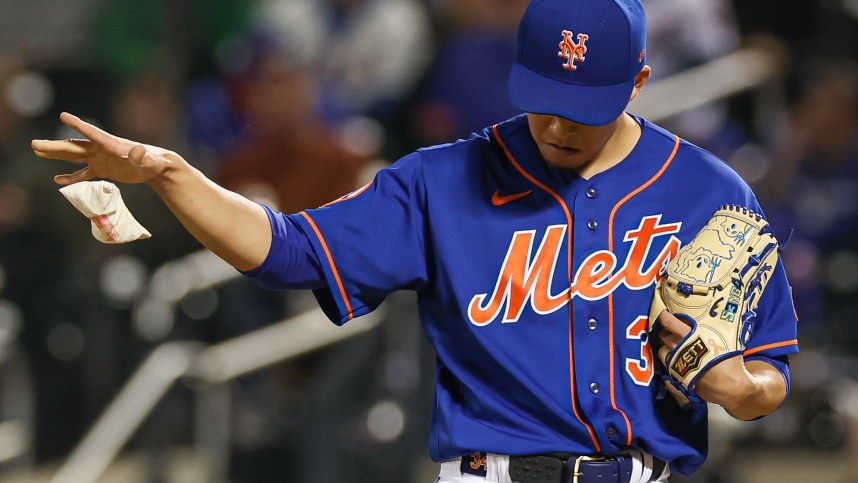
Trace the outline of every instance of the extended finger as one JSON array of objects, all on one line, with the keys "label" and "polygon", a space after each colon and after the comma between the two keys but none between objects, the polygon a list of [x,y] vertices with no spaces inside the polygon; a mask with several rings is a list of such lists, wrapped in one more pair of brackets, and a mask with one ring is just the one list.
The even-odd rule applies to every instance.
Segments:
[{"label": "extended finger", "polygon": [[682,337],[688,334],[691,330],[691,326],[687,323],[674,315],[667,311],[663,311],[658,317],[659,322],[664,330]]},{"label": "extended finger", "polygon": [[663,347],[667,347],[669,350],[673,350],[680,342],[683,338],[680,336],[667,331],[663,331],[659,334],[659,338],[662,343]]},{"label": "extended finger", "polygon": [[87,140],[71,139],[67,140],[32,140],[31,147],[37,156],[50,159],[59,159],[71,161],[81,162],[85,161],[89,153],[88,149],[91,145],[91,142]]},{"label": "extended finger", "polygon": [[96,177],[95,176],[88,167],[77,171],[73,173],[67,174],[58,175],[54,177],[54,181],[59,185],[66,186],[77,182],[90,180]]},{"label": "extended finger", "polygon": [[74,115],[67,112],[60,113],[60,120],[68,127],[80,133],[93,142],[102,145],[107,145],[118,141],[118,139],[105,131],[85,121]]}]

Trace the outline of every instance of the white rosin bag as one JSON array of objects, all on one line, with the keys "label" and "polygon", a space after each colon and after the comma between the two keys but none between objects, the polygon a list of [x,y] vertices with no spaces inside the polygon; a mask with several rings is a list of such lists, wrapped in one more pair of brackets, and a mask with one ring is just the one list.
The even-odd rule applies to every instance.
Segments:
[{"label": "white rosin bag", "polygon": [[112,183],[105,181],[82,181],[64,187],[59,190],[72,205],[91,221],[92,234],[98,240],[104,243],[112,244],[125,243],[151,237],[150,233],[133,216],[122,199],[119,188]]}]

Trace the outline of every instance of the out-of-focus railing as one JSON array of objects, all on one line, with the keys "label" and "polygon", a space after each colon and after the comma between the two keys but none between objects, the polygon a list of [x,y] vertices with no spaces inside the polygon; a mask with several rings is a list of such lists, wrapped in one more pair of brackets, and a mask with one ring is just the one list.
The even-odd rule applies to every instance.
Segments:
[{"label": "out-of-focus railing", "polygon": [[761,87],[784,76],[787,64],[783,46],[773,38],[758,41],[755,46],[750,46],[704,64],[647,84],[640,94],[629,106],[629,111],[656,122],[710,103],[724,99],[743,92]]},{"label": "out-of-focus railing", "polygon": [[355,320],[343,327],[335,327],[320,310],[313,310],[225,342],[207,347],[199,343],[175,341],[162,344],[148,356],[78,445],[53,478],[53,483],[83,483],[96,482],[172,386],[182,379],[192,379],[190,386],[196,392],[197,408],[195,431],[196,447],[204,453],[204,460],[208,462],[207,481],[223,481],[229,459],[229,433],[228,416],[230,405],[229,382],[274,364],[294,358],[365,332],[377,326],[384,316],[385,310],[383,305],[373,313]]},{"label": "out-of-focus railing", "polygon": [[20,312],[14,305],[7,301],[0,299],[0,388],[0,463],[0,480],[5,473],[19,473],[32,469],[34,461],[33,440],[35,429],[35,390],[30,366],[25,353],[17,341],[22,322]]}]

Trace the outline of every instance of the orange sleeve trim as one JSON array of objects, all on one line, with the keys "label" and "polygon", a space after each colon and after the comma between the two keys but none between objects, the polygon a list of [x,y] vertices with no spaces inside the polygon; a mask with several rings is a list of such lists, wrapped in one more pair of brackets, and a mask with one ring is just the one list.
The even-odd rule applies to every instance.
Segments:
[{"label": "orange sleeve trim", "polygon": [[334,200],[323,205],[320,207],[322,208],[344,201],[354,198],[366,191],[373,183],[374,180],[369,182],[360,188],[354,191]]},{"label": "orange sleeve trim", "polygon": [[[496,139],[503,150],[507,158],[524,177],[554,198],[561,205],[568,223],[567,232],[567,276],[571,284],[572,274],[572,233],[573,229],[571,212],[561,196],[524,170],[509,150],[499,133],[498,126],[494,125],[492,130]],[[601,445],[592,426],[581,417],[578,410],[578,404],[576,400],[576,387],[573,352],[574,346],[571,295],[570,290],[569,311],[569,343],[570,383],[570,394],[573,412],[578,421],[587,428],[597,452],[602,452]]]},{"label": "orange sleeve trim", "polygon": [[324,237],[313,220],[306,212],[303,211],[299,213],[305,218],[312,228],[318,239],[324,251],[327,260],[337,284],[340,294],[345,306],[349,320],[354,319],[354,314],[337,268]]},{"label": "orange sleeve trim", "polygon": [[[633,431],[630,420],[625,411],[620,408],[616,401],[615,384],[615,371],[614,334],[614,304],[613,291],[608,296],[608,322],[609,326],[608,330],[609,338],[610,396],[612,408],[621,414],[626,424],[627,430],[627,437],[626,444],[631,447],[633,440]],[[613,253],[613,243],[614,223],[615,217],[620,207],[632,198],[647,188],[662,176],[677,154],[680,143],[680,138],[675,135],[675,143],[672,151],[667,159],[657,173],[642,185],[637,188],[618,201],[612,210],[609,218],[608,229],[608,250]]]},{"label": "orange sleeve trim", "polygon": [[755,354],[766,350],[798,344],[797,338],[792,340],[775,343],[765,345],[751,349],[746,350],[743,354],[743,356],[747,356]]}]

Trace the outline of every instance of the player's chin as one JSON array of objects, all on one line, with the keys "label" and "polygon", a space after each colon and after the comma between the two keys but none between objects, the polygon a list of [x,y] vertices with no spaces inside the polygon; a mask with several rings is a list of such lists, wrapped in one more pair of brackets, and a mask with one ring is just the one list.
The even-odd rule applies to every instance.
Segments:
[{"label": "player's chin", "polygon": [[563,168],[567,168],[574,169],[586,164],[587,160],[581,149],[568,147],[563,147],[549,143],[545,143],[542,147],[542,153],[544,158],[551,164]]}]

